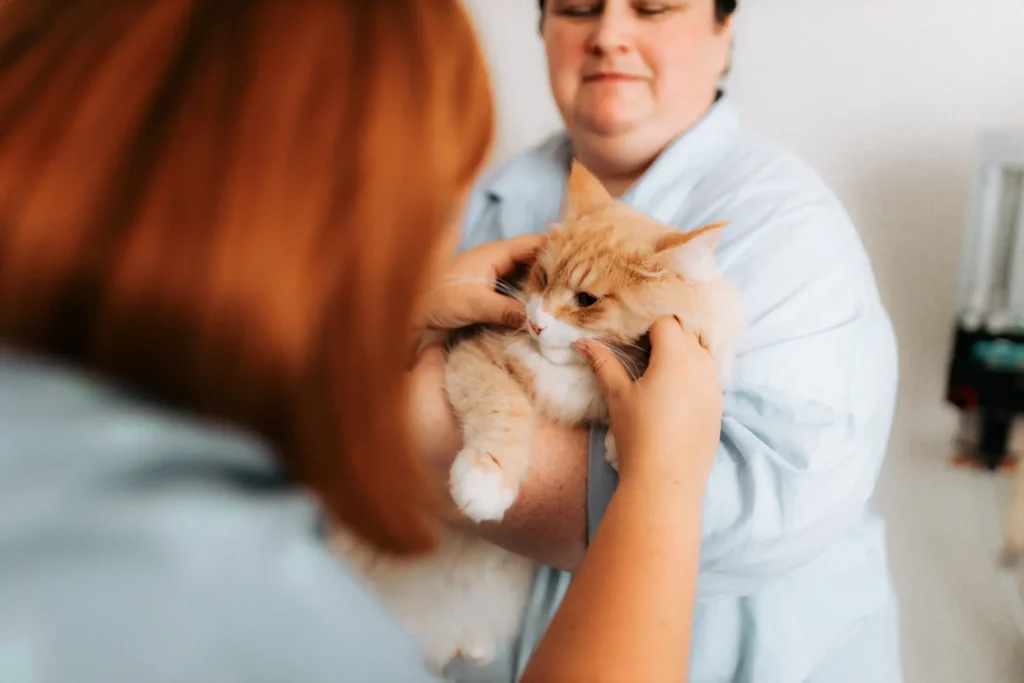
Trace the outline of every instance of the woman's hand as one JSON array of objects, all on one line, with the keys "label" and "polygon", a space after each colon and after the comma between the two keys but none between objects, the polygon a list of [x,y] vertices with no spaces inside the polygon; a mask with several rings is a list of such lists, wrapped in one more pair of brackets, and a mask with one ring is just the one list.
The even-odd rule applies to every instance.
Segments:
[{"label": "woman's hand", "polygon": [[517,327],[524,323],[524,303],[496,292],[497,281],[514,270],[517,264],[531,261],[538,250],[547,243],[547,234],[537,234],[517,237],[502,241],[488,243],[460,253],[445,265],[440,275],[425,295],[421,307],[421,319],[423,328],[439,330],[455,329],[479,323],[489,323]]},{"label": "woman's hand", "polygon": [[634,681],[639,670],[651,681],[687,681],[701,541],[701,503],[719,439],[722,397],[712,357],[675,319],[659,320],[649,331],[652,350],[649,368],[637,383],[609,350],[589,340],[578,347],[591,363],[609,405],[612,428],[619,453],[620,483],[558,609],[520,679],[525,683],[556,681]]},{"label": "woman's hand", "polygon": [[713,359],[692,334],[684,332],[677,320],[670,317],[658,320],[650,330],[651,352],[649,367],[639,381],[634,381],[620,361],[606,347],[593,342],[577,345],[578,350],[590,361],[609,406],[611,427],[617,447],[621,482],[639,478],[646,482],[693,483],[703,492],[720,438],[722,406],[722,395]]}]

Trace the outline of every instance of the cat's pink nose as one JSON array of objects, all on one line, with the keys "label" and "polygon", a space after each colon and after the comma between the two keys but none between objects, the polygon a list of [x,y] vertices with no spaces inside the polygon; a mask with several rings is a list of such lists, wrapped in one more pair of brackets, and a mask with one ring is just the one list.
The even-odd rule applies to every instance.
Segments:
[{"label": "cat's pink nose", "polygon": [[538,325],[530,321],[530,326],[535,335],[540,335],[545,328]]}]

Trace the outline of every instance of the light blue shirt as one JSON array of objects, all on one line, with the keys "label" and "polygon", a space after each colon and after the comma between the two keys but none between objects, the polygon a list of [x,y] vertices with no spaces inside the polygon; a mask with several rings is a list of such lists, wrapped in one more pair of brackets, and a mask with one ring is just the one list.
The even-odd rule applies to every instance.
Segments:
[{"label": "light blue shirt", "polygon": [[366,586],[326,547],[319,533],[321,515],[311,497],[283,476],[265,445],[244,434],[155,409],[81,374],[0,353],[0,682],[5,683],[423,683],[436,680],[427,673],[419,646],[383,608]]},{"label": "light blue shirt", "polygon": [[[894,683],[901,680],[895,602],[887,565],[883,526],[870,504],[889,436],[897,383],[896,341],[859,236],[840,203],[810,168],[795,156],[744,128],[728,98],[723,97],[695,127],[673,143],[622,199],[664,223],[685,231],[728,220],[715,254],[724,273],[740,289],[749,326],[725,397],[720,449],[707,488],[692,664],[692,683]],[[469,203],[463,248],[541,230],[559,217],[572,145],[566,134],[558,134],[538,147],[484,175]],[[591,536],[615,488],[615,474],[604,462],[603,432],[596,427],[591,437],[588,508]],[[543,626],[567,580],[549,570],[539,577],[538,590],[548,597],[535,600],[519,659],[521,664]]]}]

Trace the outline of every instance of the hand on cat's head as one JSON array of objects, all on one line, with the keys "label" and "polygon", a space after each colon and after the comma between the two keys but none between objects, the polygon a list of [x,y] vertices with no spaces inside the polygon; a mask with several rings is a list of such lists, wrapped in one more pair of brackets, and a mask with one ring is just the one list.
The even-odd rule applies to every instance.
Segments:
[{"label": "hand on cat's head", "polygon": [[441,274],[424,295],[421,304],[421,325],[429,329],[448,330],[483,323],[520,327],[525,324],[524,305],[520,299],[498,293],[499,280],[513,271],[519,264],[532,262],[538,251],[547,244],[548,236],[543,234],[522,236],[490,243],[459,253],[446,264]]}]

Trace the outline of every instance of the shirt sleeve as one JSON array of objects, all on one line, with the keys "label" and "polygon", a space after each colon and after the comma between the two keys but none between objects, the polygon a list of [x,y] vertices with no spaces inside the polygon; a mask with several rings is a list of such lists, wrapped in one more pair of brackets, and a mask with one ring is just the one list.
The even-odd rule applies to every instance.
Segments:
[{"label": "shirt sleeve", "polygon": [[[705,493],[699,594],[702,598],[749,594],[768,581],[818,555],[838,534],[864,515],[875,485],[891,426],[896,384],[895,340],[862,245],[842,210],[826,202],[776,215],[768,227],[735,226],[741,237],[724,241],[719,259],[726,274],[742,291],[748,330],[736,363],[732,385],[725,390],[720,446]],[[588,496],[591,536],[604,512],[618,480],[604,461],[603,428],[594,428],[591,439]]]},{"label": "shirt sleeve", "polygon": [[340,681],[390,681],[412,683],[432,681],[417,646],[318,536],[319,514],[311,499],[268,472],[268,467],[247,448],[233,449],[201,438],[164,440],[157,430],[116,427],[111,423],[111,438],[98,443],[62,437],[20,469],[48,486],[20,505],[16,494],[1,506],[8,514],[0,534],[0,679],[37,683],[184,683],[212,681],[238,683],[336,683]]}]

